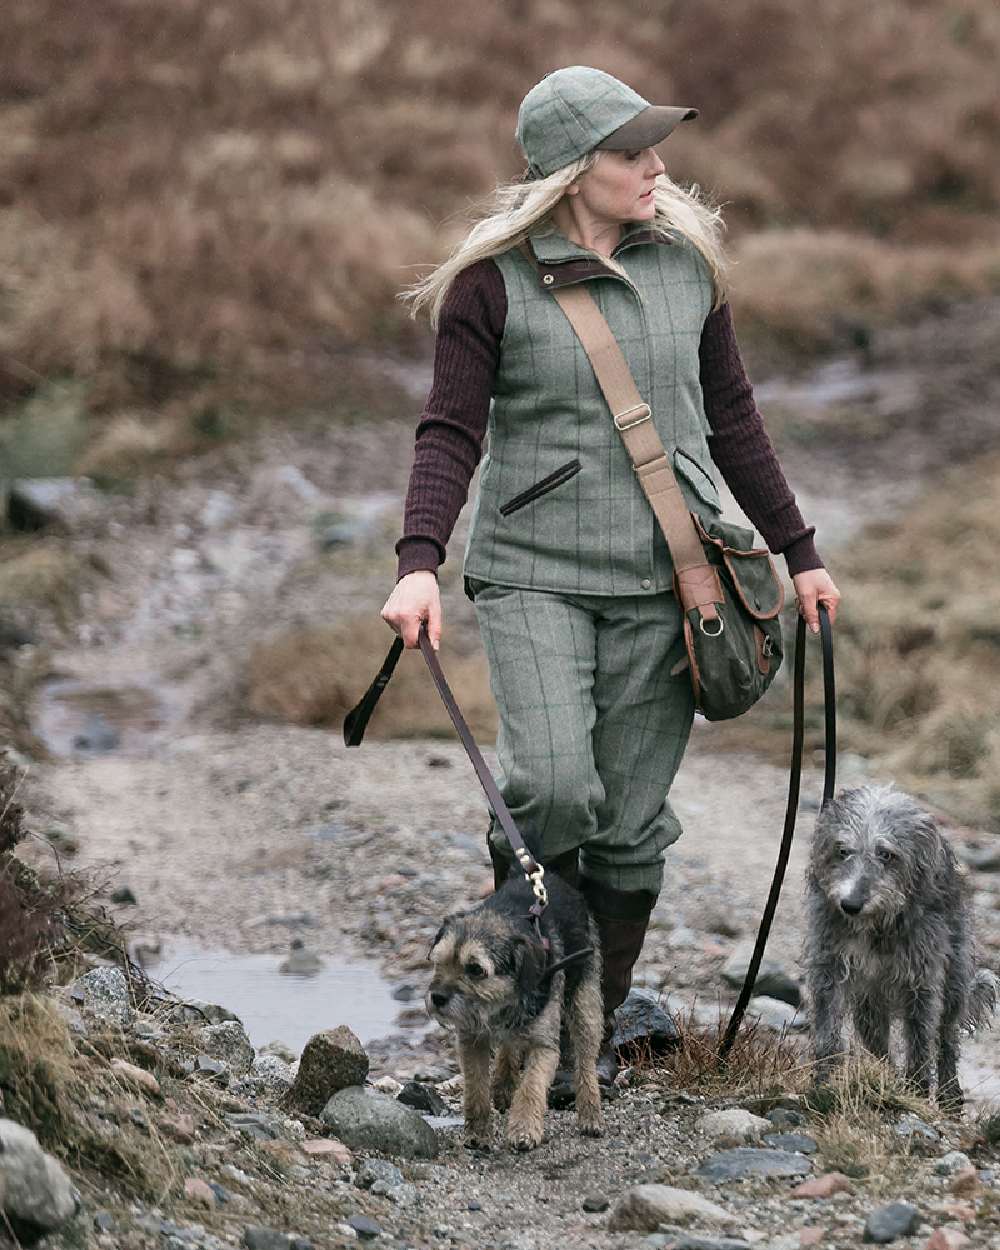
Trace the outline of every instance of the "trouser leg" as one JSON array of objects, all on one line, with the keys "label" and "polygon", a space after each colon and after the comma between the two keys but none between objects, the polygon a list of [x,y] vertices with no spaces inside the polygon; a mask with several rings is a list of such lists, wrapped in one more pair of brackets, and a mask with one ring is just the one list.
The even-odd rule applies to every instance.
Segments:
[{"label": "trouser leg", "polygon": [[[592,734],[596,715],[592,696],[595,656],[595,632],[592,614],[574,598],[508,587],[486,586],[477,592],[475,605],[500,721],[496,746],[500,771],[499,788],[530,851],[549,868],[572,880],[575,875],[577,848],[596,831],[596,808],[605,795],[594,762]],[[489,833],[496,884],[505,879],[504,862],[512,858],[508,842],[494,820]]]}]

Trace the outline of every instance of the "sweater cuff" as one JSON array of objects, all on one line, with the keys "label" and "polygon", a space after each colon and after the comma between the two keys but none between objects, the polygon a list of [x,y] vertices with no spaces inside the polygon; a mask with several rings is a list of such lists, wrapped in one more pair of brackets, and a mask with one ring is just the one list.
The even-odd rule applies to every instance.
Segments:
[{"label": "sweater cuff", "polygon": [[794,541],[782,552],[789,574],[793,576],[802,572],[825,567],[816,549],[812,530]]},{"label": "sweater cuff", "polygon": [[421,538],[406,538],[399,541],[396,546],[398,557],[397,582],[403,577],[412,572],[424,570],[433,572],[436,577],[438,567],[443,561],[443,556],[439,547],[433,540]]}]

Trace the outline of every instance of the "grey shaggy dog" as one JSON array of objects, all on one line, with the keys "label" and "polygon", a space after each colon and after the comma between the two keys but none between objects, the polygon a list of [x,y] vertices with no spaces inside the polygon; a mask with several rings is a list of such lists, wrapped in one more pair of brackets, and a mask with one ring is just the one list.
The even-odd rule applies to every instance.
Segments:
[{"label": "grey shaggy dog", "polygon": [[996,1006],[998,979],[988,970],[977,971],[971,900],[953,852],[933,818],[904,793],[890,786],[865,786],[844,792],[825,806],[817,822],[807,873],[808,926],[805,957],[813,1014],[813,1034],[818,1080],[827,1078],[843,1051],[843,1025],[849,1011],[859,1040],[871,1053],[888,1058],[891,1020],[901,1018],[908,1080],[928,1097],[936,1067],[938,1101],[958,1107],[964,1098],[957,1076],[961,1029],[971,1031],[987,1022]]}]

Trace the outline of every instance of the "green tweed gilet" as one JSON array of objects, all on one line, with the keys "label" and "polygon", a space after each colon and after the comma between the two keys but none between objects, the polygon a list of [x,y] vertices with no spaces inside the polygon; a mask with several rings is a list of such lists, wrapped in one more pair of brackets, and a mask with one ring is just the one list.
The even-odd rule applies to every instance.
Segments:
[{"label": "green tweed gilet", "polygon": [[672,567],[666,544],[634,472],[584,350],[551,293],[551,286],[584,280],[614,332],[671,459],[689,508],[709,517],[721,511],[706,440],[708,432],[699,377],[699,346],[703,325],[712,308],[713,290],[709,269],[697,249],[677,231],[652,242],[649,228],[629,227],[613,256],[628,275],[622,278],[600,263],[600,258],[554,232],[530,240],[538,266],[516,249],[495,258],[506,285],[507,311],[479,485],[465,556],[465,576],[495,583],[555,591],[615,595],[652,594],[672,587]]}]

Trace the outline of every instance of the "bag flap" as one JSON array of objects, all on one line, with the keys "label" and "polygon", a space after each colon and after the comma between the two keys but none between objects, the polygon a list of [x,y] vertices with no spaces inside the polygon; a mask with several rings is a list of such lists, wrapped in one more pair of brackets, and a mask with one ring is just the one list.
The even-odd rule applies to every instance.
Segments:
[{"label": "bag flap", "polygon": [[705,472],[693,457],[678,447],[673,453],[673,462],[675,471],[691,489],[698,500],[717,513],[722,511],[721,501],[715,484],[709,474]]},{"label": "bag flap", "polygon": [[715,556],[725,565],[735,590],[748,613],[757,620],[772,619],[779,614],[784,604],[784,588],[767,547],[753,547],[753,530],[717,519],[706,524],[695,515],[695,523],[704,543],[711,545]]}]

